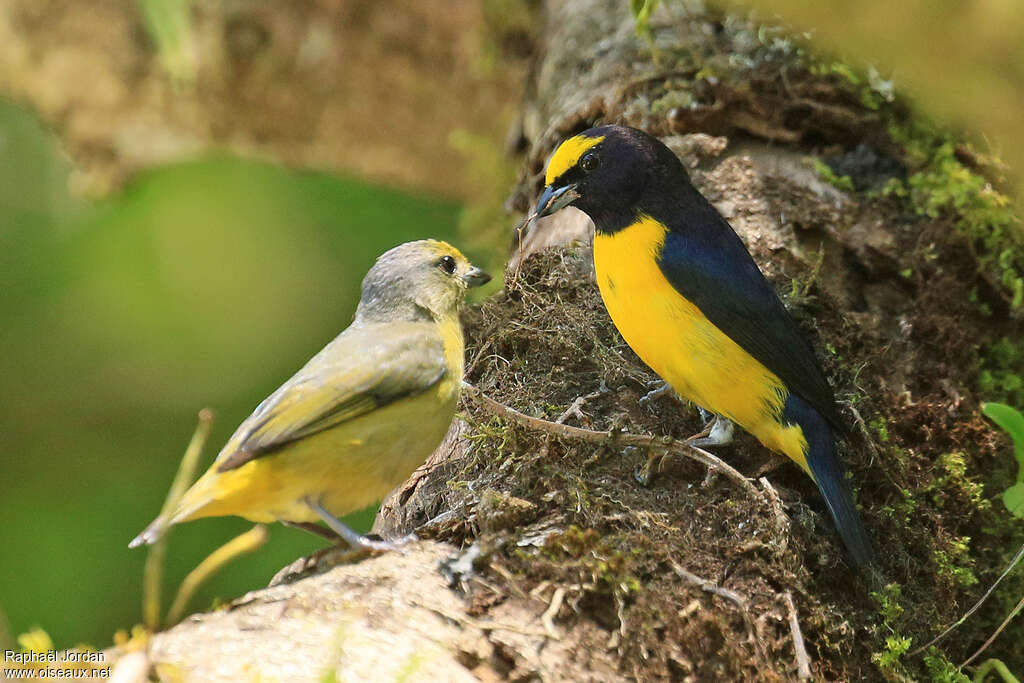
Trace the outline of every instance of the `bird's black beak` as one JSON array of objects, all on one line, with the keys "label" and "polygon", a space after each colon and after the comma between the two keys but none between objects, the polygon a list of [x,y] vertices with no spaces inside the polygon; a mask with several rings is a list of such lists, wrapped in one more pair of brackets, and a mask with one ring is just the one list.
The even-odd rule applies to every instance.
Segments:
[{"label": "bird's black beak", "polygon": [[490,274],[477,267],[473,267],[463,275],[462,278],[466,285],[470,288],[481,286],[489,282],[492,278]]},{"label": "bird's black beak", "polygon": [[550,185],[545,188],[537,202],[534,214],[538,218],[550,215],[567,206],[580,197],[575,184],[569,184],[561,187],[554,187]]}]

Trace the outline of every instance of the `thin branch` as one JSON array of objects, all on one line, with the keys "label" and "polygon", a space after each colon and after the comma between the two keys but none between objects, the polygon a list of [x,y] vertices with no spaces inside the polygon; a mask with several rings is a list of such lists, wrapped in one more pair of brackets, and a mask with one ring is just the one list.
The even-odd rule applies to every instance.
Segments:
[{"label": "thin branch", "polygon": [[[210,433],[214,415],[210,409],[202,409],[198,415],[198,422],[181,462],[158,518],[166,520],[172,513],[188,488],[195,480],[200,457]],[[163,532],[148,551],[144,567],[143,584],[143,622],[148,629],[155,632],[159,628],[160,618],[161,588],[167,545],[167,534]]]},{"label": "thin branch", "polygon": [[699,587],[703,590],[726,599],[737,605],[754,641],[756,648],[765,662],[770,661],[765,647],[759,635],[753,618],[750,612],[746,598],[731,590],[723,587],[709,580],[698,576],[688,571],[672,559],[670,563],[673,570],[679,577]]},{"label": "thin branch", "polygon": [[242,554],[255,551],[265,543],[268,537],[266,526],[257,525],[248,531],[232,539],[213,552],[185,577],[168,612],[166,623],[168,627],[177,623],[183,616],[188,603],[200,586],[230,561]]},{"label": "thin branch", "polygon": [[556,641],[560,639],[554,626],[553,620],[561,608],[565,595],[565,588],[559,587],[555,590],[549,605],[545,612],[541,616],[541,621],[550,638]]},{"label": "thin branch", "polygon": [[569,417],[574,416],[583,424],[586,416],[582,411],[582,407],[589,401],[601,395],[601,391],[596,391],[589,394],[577,397],[571,404],[554,422],[558,424],[564,424]]},{"label": "thin branch", "polygon": [[1023,544],[1007,567],[995,582],[991,585],[980,599],[958,620],[926,644],[910,652],[908,656],[914,656],[924,651],[942,639],[965,622],[968,618],[974,614],[989,597],[999,584],[1016,565],[1024,554],[1024,546]]},{"label": "thin branch", "polygon": [[744,611],[748,609],[747,601],[743,596],[729,589],[722,587],[711,581],[698,576],[688,571],[673,560],[671,564],[673,571],[681,578],[699,587],[703,590],[732,601]]},{"label": "thin branch", "polygon": [[684,442],[679,442],[667,437],[631,434],[615,431],[598,431],[565,425],[529,416],[492,399],[473,386],[464,382],[463,387],[464,392],[476,399],[483,407],[493,414],[506,418],[528,428],[566,438],[604,445],[614,443],[646,449],[662,449],[669,453],[686,457],[701,463],[711,471],[723,474],[733,481],[753,498],[760,498],[760,492],[746,477],[717,457],[707,451]]},{"label": "thin branch", "polygon": [[1023,596],[1010,613],[993,633],[978,650],[960,665],[960,668],[967,666],[985,650],[988,648],[995,639],[1005,628],[1008,624],[1024,607],[1024,598]]},{"label": "thin branch", "polygon": [[790,526],[790,521],[783,508],[782,503],[775,489],[766,477],[760,477],[758,481],[762,486],[774,514],[777,531],[781,538],[781,545],[780,552],[784,552],[788,546]]},{"label": "thin branch", "polygon": [[810,660],[806,649],[795,606],[791,593],[787,592],[782,595],[789,612],[789,623],[792,635],[797,663],[798,678],[802,680],[806,680],[811,678]]}]

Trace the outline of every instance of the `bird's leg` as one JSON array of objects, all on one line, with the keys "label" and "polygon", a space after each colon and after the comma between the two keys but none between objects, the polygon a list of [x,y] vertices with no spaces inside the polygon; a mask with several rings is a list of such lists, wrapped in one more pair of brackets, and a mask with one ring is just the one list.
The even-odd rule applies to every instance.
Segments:
[{"label": "bird's leg", "polygon": [[341,540],[338,534],[331,530],[323,527],[318,524],[310,522],[296,522],[281,520],[285,526],[301,529],[330,541],[335,542]]},{"label": "bird's leg", "polygon": [[673,391],[672,386],[663,380],[655,380],[647,383],[647,385],[650,390],[644,396],[639,399],[639,404],[646,404],[663,395],[672,393]]},{"label": "bird's leg", "polygon": [[698,447],[705,447],[727,445],[731,443],[733,439],[734,426],[731,421],[720,416],[715,416],[713,421],[710,421],[701,432],[687,439],[686,444]]},{"label": "bird's leg", "polygon": [[391,541],[380,541],[371,539],[354,531],[326,510],[317,502],[307,499],[306,503],[324,522],[334,532],[354,550],[364,550],[374,552],[383,552],[396,550],[417,538],[412,534],[405,537]]}]

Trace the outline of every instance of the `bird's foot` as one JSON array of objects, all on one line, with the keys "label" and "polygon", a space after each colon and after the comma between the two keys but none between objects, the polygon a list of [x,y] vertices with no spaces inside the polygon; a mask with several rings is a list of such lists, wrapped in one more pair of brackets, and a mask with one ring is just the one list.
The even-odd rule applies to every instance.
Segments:
[{"label": "bird's foot", "polygon": [[700,447],[709,447],[727,445],[733,442],[734,427],[733,423],[729,420],[720,416],[715,416],[713,420],[709,422],[701,432],[686,439],[686,444],[691,446]]},{"label": "bird's foot", "polygon": [[415,534],[409,534],[398,539],[388,540],[372,539],[366,536],[361,536],[352,550],[366,552],[370,554],[377,554],[401,550],[405,546],[419,539]]},{"label": "bird's foot", "polygon": [[649,390],[644,396],[639,399],[639,404],[649,404],[658,397],[674,392],[670,384],[662,380],[655,380],[646,383]]},{"label": "bird's foot", "polygon": [[[388,552],[400,549],[407,544],[417,539],[414,534],[390,541],[372,539],[353,530],[315,501],[306,499],[306,505],[317,514],[330,530],[344,541],[351,550],[373,553]],[[325,530],[314,524],[295,524],[309,531],[311,526],[316,529],[315,533],[321,533]]]},{"label": "bird's foot", "polygon": [[[349,528],[342,522],[325,511],[335,521],[346,529],[347,533],[335,533],[334,525],[329,522],[330,529],[310,522],[284,522],[289,526],[293,526],[304,529],[324,538],[340,542],[336,545],[318,550],[311,555],[299,558],[275,574],[269,585],[289,584],[326,571],[342,564],[351,564],[375,555],[400,550],[417,539],[415,533],[392,541],[384,541],[363,536]],[[309,505],[314,510],[320,506]]]}]

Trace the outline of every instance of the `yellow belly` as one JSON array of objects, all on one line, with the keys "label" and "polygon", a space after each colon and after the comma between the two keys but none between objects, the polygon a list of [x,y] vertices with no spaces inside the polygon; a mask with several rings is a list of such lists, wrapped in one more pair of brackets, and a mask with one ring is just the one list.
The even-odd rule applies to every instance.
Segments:
[{"label": "yellow belly", "polygon": [[771,449],[785,454],[807,470],[805,456],[806,442],[799,427],[782,423],[780,417],[787,392],[783,382],[707,319],[696,306],[681,296],[664,276],[656,263],[668,228],[648,216],[612,235],[596,234],[594,240],[594,265],[601,294],[610,316],[625,340],[643,361],[685,398],[740,425]]}]

